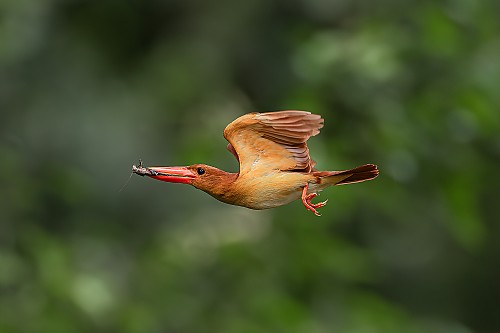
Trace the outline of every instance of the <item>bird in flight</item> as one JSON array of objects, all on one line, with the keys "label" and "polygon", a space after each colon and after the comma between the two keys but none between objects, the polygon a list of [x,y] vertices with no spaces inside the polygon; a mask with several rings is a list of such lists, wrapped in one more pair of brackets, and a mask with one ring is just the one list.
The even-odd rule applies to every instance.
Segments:
[{"label": "bird in flight", "polygon": [[315,169],[315,163],[310,157],[306,142],[310,137],[318,134],[324,123],[322,117],[302,110],[259,113],[250,113],[237,118],[224,129],[224,136],[228,142],[227,149],[235,156],[239,163],[239,173],[226,172],[214,167],[202,164],[196,164],[184,167],[144,167],[141,162],[138,166],[133,165],[132,172],[142,176],[146,176],[165,182],[189,184],[209,194],[218,200],[230,204],[258,210],[272,208],[287,204],[300,198],[306,209],[319,216],[317,209],[324,206],[328,201],[316,203],[311,202],[318,192],[330,186],[349,184],[370,180],[378,176],[377,165],[367,164],[349,170],[339,171],[319,171]]}]

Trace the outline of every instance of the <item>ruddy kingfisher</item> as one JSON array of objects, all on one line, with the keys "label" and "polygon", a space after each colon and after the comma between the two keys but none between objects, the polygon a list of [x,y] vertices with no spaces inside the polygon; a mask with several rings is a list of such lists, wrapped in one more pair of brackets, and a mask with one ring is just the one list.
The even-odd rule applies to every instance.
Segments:
[{"label": "ruddy kingfisher", "polygon": [[232,122],[224,129],[224,136],[229,143],[226,148],[235,156],[239,163],[239,173],[230,173],[201,163],[183,167],[146,167],[133,165],[132,172],[142,176],[146,176],[165,182],[189,184],[209,194],[218,200],[230,204],[258,210],[272,208],[287,204],[300,198],[306,209],[319,216],[317,209],[326,205],[327,201],[316,203],[311,202],[318,192],[330,186],[356,183],[373,179],[378,176],[377,165],[367,164],[349,170],[339,171],[319,171],[314,168],[316,163],[310,158],[306,141],[312,136],[317,135],[324,124],[324,118],[309,112],[296,110],[245,114]]}]

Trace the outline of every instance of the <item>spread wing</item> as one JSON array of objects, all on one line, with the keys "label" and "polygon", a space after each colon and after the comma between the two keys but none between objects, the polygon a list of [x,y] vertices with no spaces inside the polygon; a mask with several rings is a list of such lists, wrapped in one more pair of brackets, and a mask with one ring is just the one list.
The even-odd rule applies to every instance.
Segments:
[{"label": "spread wing", "polygon": [[252,113],[239,117],[227,126],[224,131],[224,136],[229,142],[228,148],[236,157],[240,164],[240,174],[244,174],[259,168],[300,171],[309,172],[313,169],[315,163],[311,160],[306,142],[310,137],[318,134],[323,125],[324,120],[319,115],[315,115],[305,111],[277,111],[279,112]]}]

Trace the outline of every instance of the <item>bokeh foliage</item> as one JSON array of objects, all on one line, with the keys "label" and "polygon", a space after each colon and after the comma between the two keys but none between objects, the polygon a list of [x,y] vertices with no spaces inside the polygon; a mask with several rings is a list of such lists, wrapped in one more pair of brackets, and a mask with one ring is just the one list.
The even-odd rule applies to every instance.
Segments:
[{"label": "bokeh foliage", "polygon": [[[500,332],[500,286],[498,202],[500,195],[500,3],[495,0],[476,1],[258,0],[208,2],[199,0],[1,0],[0,5],[0,332],[333,332],[356,333],[445,332]],[[301,108],[323,115],[327,123],[321,135],[310,140],[311,152],[320,169],[343,169],[370,162],[378,164],[382,175],[373,182],[326,190],[323,195],[331,200],[317,219],[298,202],[269,211],[260,212],[225,205],[192,188],[133,177],[123,192],[118,191],[127,178],[131,164],[141,157],[150,165],[179,165],[203,162],[236,172],[237,164],[224,149],[223,127],[245,112]]]}]

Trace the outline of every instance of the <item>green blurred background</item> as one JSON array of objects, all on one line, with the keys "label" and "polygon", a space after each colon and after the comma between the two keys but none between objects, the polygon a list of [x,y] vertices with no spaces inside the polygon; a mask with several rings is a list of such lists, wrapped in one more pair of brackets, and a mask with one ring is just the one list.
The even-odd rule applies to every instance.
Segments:
[{"label": "green blurred background", "polygon": [[[500,332],[500,225],[498,219],[500,191],[500,2],[464,0],[433,1],[361,0],[258,0],[209,2],[200,0],[0,0],[0,332],[179,332],[339,332],[343,333],[400,332]],[[342,170],[366,163],[377,163],[382,174],[373,182],[324,190],[321,199],[331,199],[318,219],[297,202],[270,211],[255,211],[223,204],[188,186],[162,183],[134,176],[123,192],[119,192],[139,157],[148,165],[183,165],[204,162],[232,172],[239,166],[226,149],[222,131],[229,122],[247,112],[302,108],[324,116],[326,125],[319,136],[311,139],[309,146],[320,170]]]}]

